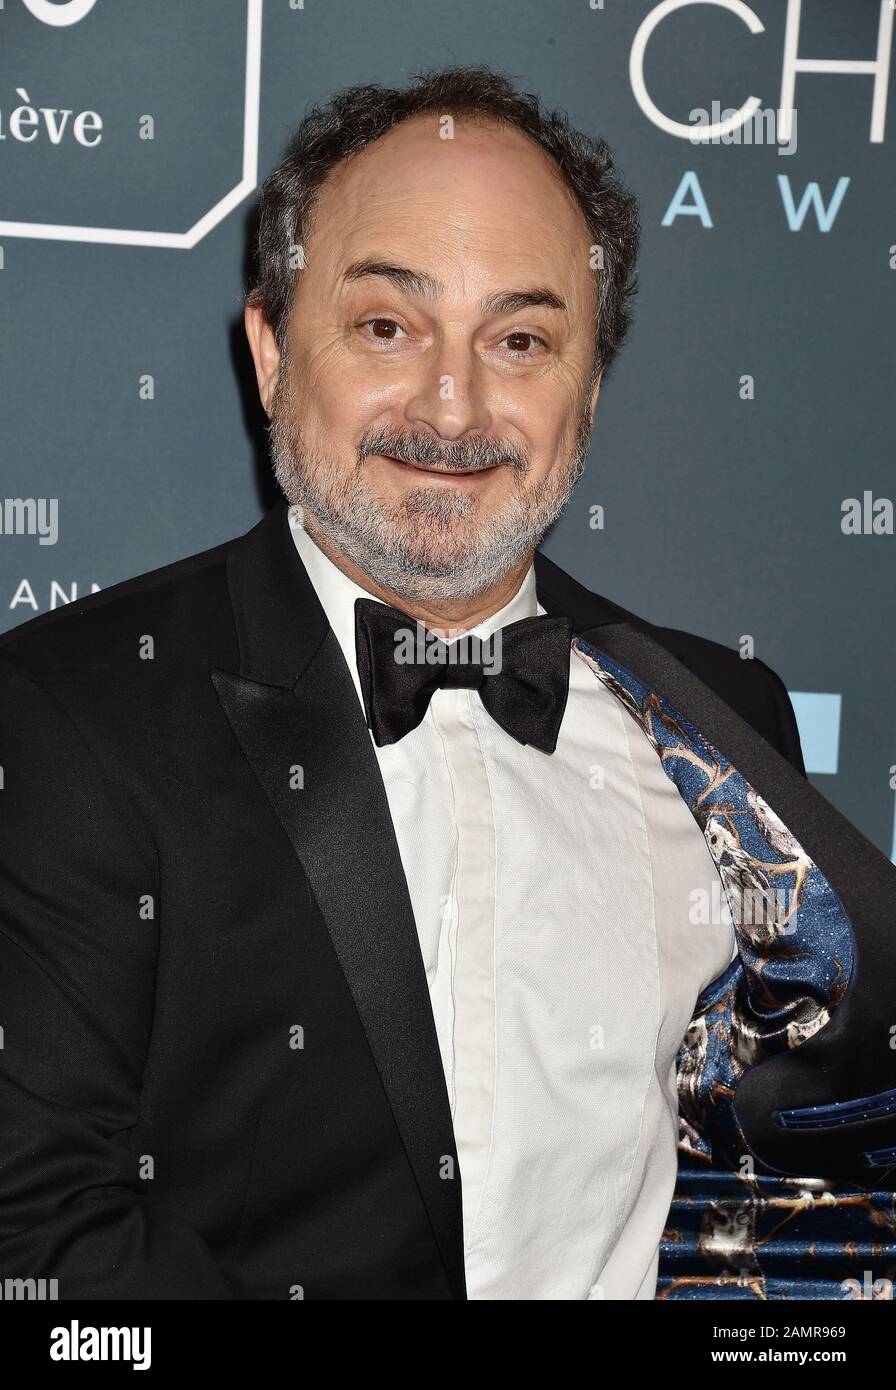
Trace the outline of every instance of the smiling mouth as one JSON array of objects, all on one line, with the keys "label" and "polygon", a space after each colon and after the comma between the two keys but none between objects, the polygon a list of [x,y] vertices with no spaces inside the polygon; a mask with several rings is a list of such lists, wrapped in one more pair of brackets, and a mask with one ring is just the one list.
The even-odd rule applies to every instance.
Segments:
[{"label": "smiling mouth", "polygon": [[461,477],[492,471],[500,465],[476,466],[455,466],[443,464],[428,464],[412,462],[407,462],[389,455],[381,455],[389,461],[422,473],[433,474],[438,474],[442,476]]}]

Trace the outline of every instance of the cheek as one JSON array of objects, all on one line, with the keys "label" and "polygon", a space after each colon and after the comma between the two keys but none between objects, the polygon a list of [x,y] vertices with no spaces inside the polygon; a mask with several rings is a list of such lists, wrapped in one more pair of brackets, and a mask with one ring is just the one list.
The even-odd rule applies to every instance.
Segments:
[{"label": "cheek", "polygon": [[525,440],[530,459],[529,483],[537,482],[568,461],[576,439],[581,408],[576,397],[566,389],[557,390],[555,383],[552,389],[538,391],[530,389],[521,394],[513,407],[508,403],[504,418]]},{"label": "cheek", "polygon": [[351,352],[341,338],[333,340],[309,355],[301,373],[300,397],[304,409],[333,420],[359,421],[363,428],[386,410],[400,408],[410,391],[406,371],[401,371],[399,364],[389,364],[389,371],[383,371],[382,364],[363,353]]},{"label": "cheek", "polygon": [[384,395],[383,383],[374,379],[371,373],[353,356],[342,351],[340,343],[333,343],[315,351],[296,363],[292,378],[296,415],[305,434],[316,434],[332,442],[344,439],[354,444],[373,419],[381,414],[388,397]]}]

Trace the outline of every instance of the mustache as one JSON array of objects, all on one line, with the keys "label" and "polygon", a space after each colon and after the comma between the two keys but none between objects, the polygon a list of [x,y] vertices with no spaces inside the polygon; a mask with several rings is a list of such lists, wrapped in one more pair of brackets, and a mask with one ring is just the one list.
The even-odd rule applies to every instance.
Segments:
[{"label": "mustache", "polygon": [[445,441],[431,435],[402,431],[394,432],[378,427],[364,434],[358,452],[359,464],[372,455],[385,455],[407,464],[443,468],[449,471],[473,471],[508,464],[522,474],[528,472],[528,457],[512,444],[485,438],[480,438]]}]

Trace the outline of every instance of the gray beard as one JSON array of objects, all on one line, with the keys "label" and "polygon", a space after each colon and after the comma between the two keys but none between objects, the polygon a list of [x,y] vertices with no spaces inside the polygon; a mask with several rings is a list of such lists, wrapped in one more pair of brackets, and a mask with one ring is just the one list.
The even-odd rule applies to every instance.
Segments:
[{"label": "gray beard", "polygon": [[499,513],[472,520],[479,503],[465,493],[439,486],[410,488],[399,504],[387,504],[371,495],[363,475],[363,456],[351,475],[330,459],[311,456],[294,421],[282,370],[269,419],[271,448],[275,478],[288,501],[312,516],[311,534],[319,534],[334,553],[342,555],[384,589],[407,600],[470,598],[490,589],[531,554],[564,509],[585,467],[590,429],[588,405],[581,411],[574,451],[566,465],[527,494],[521,486],[522,469],[517,469],[515,494]]}]

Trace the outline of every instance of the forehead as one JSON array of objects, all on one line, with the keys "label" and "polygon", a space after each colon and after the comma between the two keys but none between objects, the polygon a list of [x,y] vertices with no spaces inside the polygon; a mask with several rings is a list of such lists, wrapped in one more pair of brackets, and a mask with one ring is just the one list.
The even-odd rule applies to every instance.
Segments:
[{"label": "forehead", "polygon": [[431,270],[438,278],[501,287],[523,276],[557,286],[573,296],[590,294],[589,233],[582,210],[551,159],[529,138],[512,128],[458,116],[453,122],[453,139],[441,138],[444,117],[430,113],[406,121],[334,170],[322,187],[312,221],[308,247],[310,264],[325,262],[332,274],[373,252],[385,254],[416,270]]}]

